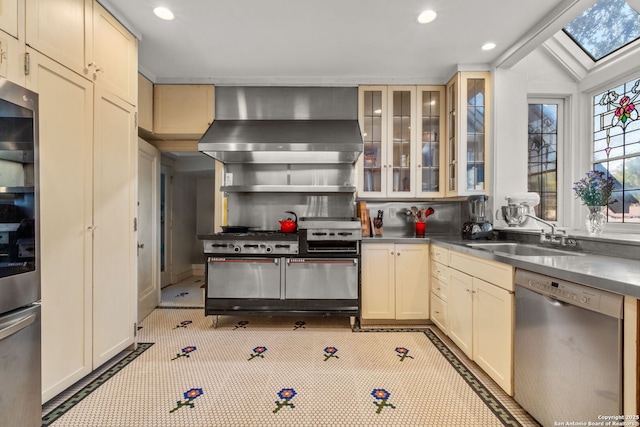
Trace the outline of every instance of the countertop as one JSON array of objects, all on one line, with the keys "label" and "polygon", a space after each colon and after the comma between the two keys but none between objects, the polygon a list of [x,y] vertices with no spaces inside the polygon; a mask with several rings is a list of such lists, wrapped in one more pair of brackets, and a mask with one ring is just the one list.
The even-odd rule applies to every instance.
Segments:
[{"label": "countertop", "polygon": [[[640,260],[609,256],[586,252],[579,252],[574,256],[522,256],[493,253],[486,250],[472,248],[466,245],[475,241],[465,240],[458,236],[446,235],[429,235],[423,238],[403,235],[389,235],[381,237],[363,237],[363,244],[376,243],[397,243],[408,244],[431,243],[453,250],[484,258],[509,264],[515,267],[543,274],[560,279],[575,282],[621,294],[640,298]],[[540,246],[558,248],[547,243]],[[571,248],[561,248],[567,250]]]}]

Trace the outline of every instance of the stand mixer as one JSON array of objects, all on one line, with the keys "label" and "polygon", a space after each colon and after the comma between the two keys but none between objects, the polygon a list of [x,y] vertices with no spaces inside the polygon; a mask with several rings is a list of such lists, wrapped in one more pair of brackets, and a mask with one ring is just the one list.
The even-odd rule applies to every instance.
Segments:
[{"label": "stand mixer", "polygon": [[483,195],[471,196],[468,199],[470,214],[470,220],[463,224],[462,233],[462,238],[471,240],[480,239],[493,239],[493,227],[491,223],[487,221],[485,215],[487,196]]},{"label": "stand mixer", "polygon": [[527,215],[535,215],[535,208],[540,202],[540,196],[536,193],[531,192],[527,193],[523,193],[505,197],[507,204],[496,211],[496,219],[504,220],[509,227],[518,227],[523,226],[528,219],[529,219]]}]

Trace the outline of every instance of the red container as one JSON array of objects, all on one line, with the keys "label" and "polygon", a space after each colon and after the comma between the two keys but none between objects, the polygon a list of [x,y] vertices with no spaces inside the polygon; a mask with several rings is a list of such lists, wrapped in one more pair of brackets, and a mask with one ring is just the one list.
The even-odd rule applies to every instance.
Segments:
[{"label": "red container", "polygon": [[417,222],[416,221],[415,226],[416,237],[423,237],[425,236],[426,226],[426,222]]},{"label": "red container", "polygon": [[281,228],[281,232],[288,233],[293,233],[297,231],[297,224],[295,221],[291,220],[281,220],[280,222]]}]

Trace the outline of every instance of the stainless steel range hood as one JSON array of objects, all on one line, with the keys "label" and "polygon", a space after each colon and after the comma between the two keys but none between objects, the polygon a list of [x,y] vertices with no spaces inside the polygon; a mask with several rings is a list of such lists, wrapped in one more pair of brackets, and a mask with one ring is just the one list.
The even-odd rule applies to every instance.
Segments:
[{"label": "stainless steel range hood", "polygon": [[199,141],[198,150],[225,163],[354,163],[363,151],[363,141],[357,118],[357,88],[247,87],[216,87],[216,119]]}]

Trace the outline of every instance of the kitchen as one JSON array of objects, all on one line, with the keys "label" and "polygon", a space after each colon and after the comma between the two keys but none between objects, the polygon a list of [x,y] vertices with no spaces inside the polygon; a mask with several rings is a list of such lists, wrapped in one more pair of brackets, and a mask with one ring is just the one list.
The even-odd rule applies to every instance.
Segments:
[{"label": "kitchen", "polygon": [[[506,196],[524,192],[527,187],[527,144],[513,144],[512,141],[521,141],[526,137],[521,130],[527,128],[525,111],[529,94],[558,96],[566,100],[566,105],[573,106],[569,111],[570,119],[567,124],[568,137],[565,146],[566,152],[576,154],[564,156],[562,166],[565,177],[558,191],[562,193],[559,223],[571,230],[583,228],[585,214],[579,202],[573,201],[569,186],[582,176],[590,162],[588,150],[578,150],[578,141],[590,141],[580,105],[590,105],[588,93],[617,78],[616,83],[624,81],[623,76],[633,78],[627,74],[634,70],[635,52],[629,49],[617,58],[615,63],[594,68],[594,73],[587,73],[584,66],[556,53],[566,50],[552,35],[570,20],[565,16],[561,22],[551,19],[554,24],[540,32],[532,31],[526,35],[521,28],[517,33],[521,37],[526,36],[520,43],[523,49],[514,53],[503,51],[503,56],[482,67],[465,65],[470,62],[457,61],[459,70],[491,72],[492,96],[492,136],[490,140],[493,145],[490,150],[491,167],[486,181],[486,188],[490,197],[487,211],[491,213],[501,206]],[[92,370],[92,366],[101,365],[126,345],[134,341],[131,325],[136,322],[134,310],[122,317],[122,321],[116,329],[128,332],[120,336],[100,336],[107,323],[101,323],[116,313],[122,313],[121,309],[108,310],[109,304],[111,308],[131,305],[135,279],[135,261],[124,260],[125,265],[130,263],[130,268],[118,278],[118,283],[129,283],[118,292],[124,293],[124,298],[118,301],[112,300],[112,292],[102,293],[102,286],[96,286],[94,295],[87,291],[94,280],[98,285],[102,276],[107,277],[108,268],[101,266],[101,259],[108,259],[112,262],[123,262],[112,258],[115,253],[124,253],[135,260],[135,249],[136,237],[129,229],[135,215],[135,205],[131,209],[129,218],[123,219],[121,224],[117,224],[127,235],[127,242],[120,249],[114,248],[105,252],[99,247],[92,260],[88,262],[93,245],[100,245],[100,232],[105,229],[103,224],[95,224],[83,216],[76,219],[86,225],[84,229],[98,225],[96,229],[92,229],[93,242],[83,241],[80,251],[72,252],[84,260],[81,269],[60,268],[68,262],[63,257],[47,256],[57,252],[53,242],[68,242],[64,234],[54,235],[55,221],[44,213],[55,211],[55,200],[49,199],[44,201],[43,221],[50,221],[43,225],[43,249],[47,248],[43,261],[48,260],[43,267],[43,300],[66,302],[60,295],[74,295],[75,301],[68,308],[75,312],[75,307],[90,308],[96,311],[93,326],[86,315],[78,315],[71,326],[66,322],[43,324],[43,330],[66,330],[76,338],[69,348],[73,348],[73,360],[68,360],[66,378],[48,376],[46,381],[49,385],[47,393],[48,399],[66,388],[64,384],[80,378]],[[407,75],[399,74],[395,78],[373,77],[357,79],[353,77],[316,79],[304,76],[304,70],[298,71],[301,77],[277,77],[274,71],[272,77],[261,78],[247,74],[240,75],[234,80],[222,78],[216,81],[184,76],[183,80],[157,77],[153,80],[156,85],[196,83],[203,84],[215,84],[217,89],[226,86],[285,86],[289,85],[310,86],[349,86],[354,87],[362,85],[445,85],[453,73],[454,69],[448,69],[427,77],[419,72]],[[434,196],[418,198],[393,195],[390,201],[398,203],[394,206],[382,207],[388,200],[374,198],[366,200],[373,210],[383,207],[385,223],[384,236],[389,237],[392,231],[395,218],[402,218],[402,210],[414,205],[434,206],[436,214],[430,218],[432,224],[437,224],[439,216],[450,203],[441,199],[433,200]],[[96,96],[82,98],[86,105],[95,105],[95,130],[105,129],[98,119],[117,116],[128,107],[113,100],[102,111],[103,105],[96,102],[102,99],[98,96],[109,70],[100,70],[101,65],[86,67],[93,61],[85,61],[76,74],[94,76]],[[75,183],[73,188],[81,188],[83,193],[90,192],[91,196],[100,195],[91,193],[91,182],[86,173],[95,174],[96,184],[101,184],[98,179],[106,175],[101,173],[103,166],[91,160],[92,153],[81,144],[82,150],[72,149],[67,152],[78,153],[78,164],[93,164],[94,171],[77,170],[75,176],[67,175],[67,181]],[[69,200],[68,191],[56,190],[49,181],[43,183],[43,194],[57,194],[76,208],[72,212],[91,212],[92,207],[87,204],[87,200]],[[171,138],[166,146],[173,145],[169,152],[184,152],[194,150],[198,136],[180,134],[179,137]],[[458,223],[456,229],[467,219],[466,203],[463,199],[452,203],[456,206],[452,216]],[[73,282],[83,284],[75,289],[66,289],[71,292],[54,294],[53,289],[64,289],[65,269],[74,273]],[[35,42],[28,42],[26,50],[34,49],[40,52],[52,52],[44,45],[39,45]],[[39,82],[40,88],[30,79],[28,83],[22,75],[23,85],[30,84],[38,93],[43,93],[44,78]],[[281,211],[277,217],[269,218],[270,228],[278,228],[278,220],[288,208]],[[140,45],[140,64],[144,64],[145,54],[143,48],[145,42],[144,29]],[[217,210],[213,228],[223,224],[223,213]],[[195,248],[196,242],[177,242],[176,247]],[[47,163],[47,176],[57,175],[60,171]],[[587,5],[582,2],[565,2],[563,6],[572,5],[586,10]],[[619,224],[623,229],[626,225],[626,234],[636,234],[632,225]],[[74,90],[84,84],[85,79],[74,83],[73,89],[66,93],[78,93]],[[118,10],[125,10],[123,5],[115,8],[115,2],[103,2],[113,4],[111,10],[115,16]],[[365,179],[359,176],[353,181],[360,190]],[[471,64],[487,64],[486,60],[476,56]],[[94,268],[95,279],[87,276],[87,266]],[[182,257],[183,266],[194,264],[194,260]],[[90,117],[94,107],[77,113]],[[219,199],[213,202],[214,206],[222,206],[222,196],[217,192]],[[15,39],[23,42],[25,34],[18,31]],[[31,52],[32,64],[36,64],[38,52]],[[83,131],[85,137],[92,134],[92,128],[86,127]],[[266,68],[259,71],[268,77],[273,73]],[[94,27],[95,33],[103,28],[95,22],[102,22],[95,20]],[[61,73],[54,63],[46,68]],[[50,341],[45,347],[49,352],[55,346]],[[389,188],[393,187],[393,175],[389,175]],[[559,62],[570,68],[570,73],[558,65]],[[54,156],[51,152],[43,148],[43,155]],[[130,206],[132,198],[126,198],[123,203]],[[126,16],[117,16],[121,22],[127,22]],[[77,351],[93,347],[93,352]],[[414,154],[408,158],[409,165],[415,158]],[[542,19],[543,13],[537,10],[537,17]],[[190,148],[180,150],[175,149],[181,145]],[[26,32],[27,41],[34,34]],[[129,87],[137,87],[137,84],[128,82]],[[98,206],[95,215],[102,215]],[[16,61],[9,61],[9,66],[13,67]],[[27,19],[27,31],[32,27]],[[137,105],[136,101],[130,101],[128,105]],[[46,371],[49,376],[52,371],[50,366]],[[573,10],[574,17],[581,11]],[[142,108],[138,106],[139,113],[142,117]],[[47,340],[54,335],[45,334]],[[292,65],[287,70],[297,70]],[[129,95],[119,95],[122,100]],[[102,153],[95,146],[96,154]],[[40,126],[52,126],[43,122]],[[94,187],[99,191],[102,187],[98,185]],[[322,69],[319,64],[313,69]],[[58,354],[57,364],[62,359]],[[519,110],[524,114],[513,114]],[[409,186],[414,189],[415,181]],[[558,17],[562,15],[555,8]],[[153,73],[146,70],[151,78]],[[105,217],[110,217],[107,209]],[[221,71],[220,76],[228,75]],[[179,274],[186,270],[180,268]],[[95,141],[100,139],[89,136]],[[103,52],[96,48],[96,53]],[[117,109],[110,109],[117,104]],[[92,347],[92,336],[95,341]]]}]

